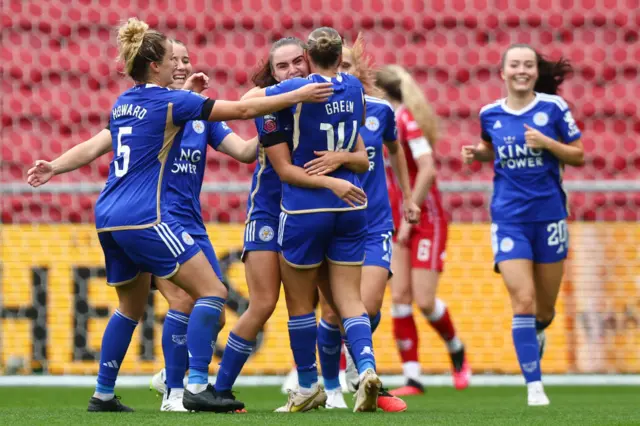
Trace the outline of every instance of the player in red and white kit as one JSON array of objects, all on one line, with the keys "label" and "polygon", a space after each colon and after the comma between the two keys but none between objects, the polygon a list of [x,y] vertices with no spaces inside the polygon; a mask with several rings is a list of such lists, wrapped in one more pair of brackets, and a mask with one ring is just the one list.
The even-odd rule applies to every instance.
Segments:
[{"label": "player in red and white kit", "polygon": [[447,223],[436,181],[436,170],[433,155],[433,147],[437,138],[437,127],[436,116],[426,101],[419,86],[405,69],[391,64],[377,73],[376,84],[385,92],[387,100],[394,106],[398,131],[398,140],[403,146],[407,161],[414,203],[422,208],[421,219],[418,224],[412,225],[405,221],[402,214],[402,193],[393,176],[388,176],[389,189],[395,229],[392,262],[393,279],[391,283],[393,330],[403,364],[403,373],[407,380],[406,385],[391,392],[395,396],[422,394],[424,390],[419,380],[421,372],[418,356],[418,335],[411,308],[414,301],[432,326],[444,340],[451,358],[454,384],[457,390],[468,387],[471,374],[465,355],[464,346],[458,337],[449,311],[444,301],[435,297],[440,275],[443,270],[447,237]]}]

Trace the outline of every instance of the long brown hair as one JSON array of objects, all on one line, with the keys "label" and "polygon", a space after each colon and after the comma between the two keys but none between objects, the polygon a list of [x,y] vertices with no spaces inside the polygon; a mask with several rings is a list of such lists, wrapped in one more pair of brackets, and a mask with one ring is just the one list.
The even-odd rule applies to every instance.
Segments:
[{"label": "long brown hair", "polygon": [[520,43],[510,45],[503,54],[501,61],[501,69],[504,69],[507,53],[511,50],[517,48],[524,48],[529,49],[534,52],[536,59],[538,71],[538,77],[533,90],[536,92],[556,95],[560,86],[563,82],[566,76],[572,72],[572,67],[570,63],[567,59],[561,57],[558,61],[551,61],[541,54],[529,44]]},{"label": "long brown hair", "polygon": [[376,83],[386,94],[390,98],[398,102],[403,103],[413,116],[422,132],[433,148],[438,138],[438,122],[437,117],[433,109],[426,99],[422,90],[410,74],[402,67],[398,65],[388,65],[379,70],[376,75]]},{"label": "long brown hair", "polygon": [[363,86],[366,94],[372,96],[380,98],[384,96],[383,91],[377,87],[375,82],[376,76],[376,71],[373,58],[365,53],[365,49],[366,47],[363,34],[360,32],[352,46],[350,46],[345,42],[343,42],[343,49],[347,49],[351,53],[352,59],[352,63],[354,70],[352,74],[359,79]]},{"label": "long brown hair", "polygon": [[301,40],[295,37],[286,37],[278,40],[272,44],[269,53],[268,61],[262,61],[257,69],[252,76],[251,80],[255,86],[262,88],[268,87],[277,84],[278,82],[273,76],[273,55],[276,50],[281,47],[291,45],[296,45],[305,50],[306,46]]}]

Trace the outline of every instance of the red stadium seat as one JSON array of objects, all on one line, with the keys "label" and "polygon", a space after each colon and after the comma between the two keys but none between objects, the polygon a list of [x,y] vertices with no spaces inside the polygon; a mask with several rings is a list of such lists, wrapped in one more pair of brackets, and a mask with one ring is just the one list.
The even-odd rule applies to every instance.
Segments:
[{"label": "red stadium seat", "polygon": [[[497,75],[503,49],[513,42],[531,42],[552,58],[567,57],[576,71],[563,85],[562,92],[584,132],[583,140],[588,164],[583,169],[567,168],[566,179],[607,178],[637,180],[640,175],[640,125],[637,101],[640,97],[639,11],[629,9],[634,2],[617,0],[559,2],[551,0],[475,1],[329,0],[248,0],[225,2],[195,0],[173,3],[159,2],[154,11],[125,0],[101,0],[97,2],[30,2],[8,1],[7,12],[2,14],[3,42],[0,52],[7,78],[2,83],[3,106],[2,114],[3,142],[1,149],[3,181],[22,182],[27,168],[36,158],[52,158],[103,129],[116,96],[132,84],[119,73],[113,29],[126,16],[136,16],[188,44],[195,70],[207,72],[212,81],[208,96],[237,100],[251,85],[250,78],[256,66],[267,57],[270,42],[290,33],[305,38],[311,28],[321,25],[336,25],[350,42],[363,29],[368,50],[378,64],[399,63],[408,67],[441,117],[441,137],[436,149],[440,181],[491,179],[492,165],[462,165],[459,157],[460,145],[478,143],[480,131],[477,114],[482,106],[504,96],[505,86]],[[2,197],[2,222],[55,221],[83,222],[91,220],[94,198],[78,195],[59,195],[39,207],[31,196]],[[576,218],[587,220],[610,218],[636,221],[640,195],[620,194],[603,198],[603,194],[571,194],[571,202],[577,204]],[[204,219],[243,222],[246,194],[203,194]],[[208,153],[206,182],[248,182],[254,165],[242,165],[221,154]],[[478,194],[445,194],[445,200],[455,220],[487,220],[487,199]],[[55,178],[59,182],[103,182],[108,172],[110,154],[89,167]],[[253,121],[229,123],[241,137],[250,138],[256,135]]]}]

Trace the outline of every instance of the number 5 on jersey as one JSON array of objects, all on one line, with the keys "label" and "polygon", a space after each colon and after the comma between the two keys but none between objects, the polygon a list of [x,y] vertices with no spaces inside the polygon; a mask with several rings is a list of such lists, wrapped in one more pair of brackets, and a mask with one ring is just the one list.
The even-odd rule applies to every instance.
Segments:
[{"label": "number 5 on jersey", "polygon": [[[123,144],[123,135],[132,135],[132,127],[120,127],[119,130],[117,140],[117,148],[116,157],[114,160],[115,175],[118,177],[122,177],[127,173],[129,165],[130,157],[130,147]],[[122,167],[119,166],[118,161],[122,158]]]}]

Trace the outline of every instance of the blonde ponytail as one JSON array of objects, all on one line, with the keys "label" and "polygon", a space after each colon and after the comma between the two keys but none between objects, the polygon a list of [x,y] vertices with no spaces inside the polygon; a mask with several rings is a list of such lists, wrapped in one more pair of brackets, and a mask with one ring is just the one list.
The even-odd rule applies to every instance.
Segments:
[{"label": "blonde ponytail", "polygon": [[375,75],[376,71],[373,60],[370,56],[365,53],[365,41],[362,33],[360,32],[352,46],[344,43],[343,47],[351,52],[353,69],[352,74],[360,80],[364,88],[365,93],[370,96],[381,98],[384,94],[375,84]]},{"label": "blonde ponytail", "polygon": [[124,62],[126,74],[130,76],[136,81],[144,81],[147,75],[149,62],[161,62],[166,52],[164,44],[167,39],[162,33],[154,30],[150,30],[148,24],[135,18],[129,18],[118,30],[117,40],[119,51],[119,59]]},{"label": "blonde ponytail", "polygon": [[376,74],[376,84],[391,98],[399,102],[403,103],[413,116],[422,132],[433,148],[436,144],[438,137],[438,122],[437,117],[433,109],[427,101],[422,90],[412,77],[403,67],[396,65],[387,65]]},{"label": "blonde ponytail", "polygon": [[144,40],[144,36],[149,27],[146,23],[135,18],[129,18],[127,22],[118,29],[118,42],[120,59],[124,62],[126,74],[131,74],[134,64],[133,65],[134,60],[137,55]]}]

